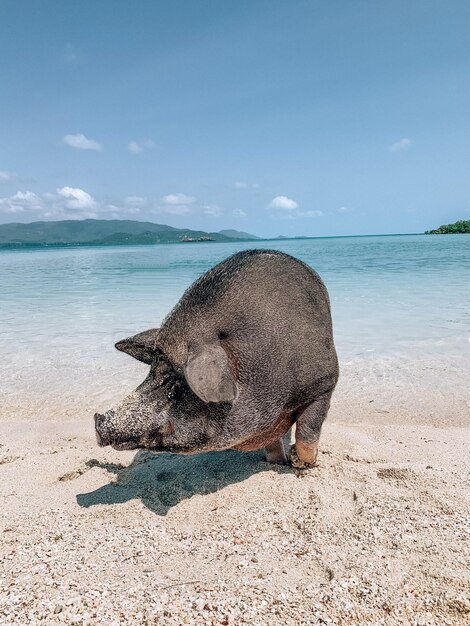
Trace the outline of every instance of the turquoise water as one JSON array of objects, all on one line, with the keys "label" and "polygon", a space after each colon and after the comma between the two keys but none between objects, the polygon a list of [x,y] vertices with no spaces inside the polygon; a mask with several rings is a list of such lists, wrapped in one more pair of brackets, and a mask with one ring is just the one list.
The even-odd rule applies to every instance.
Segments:
[{"label": "turquoise water", "polygon": [[[0,411],[2,417],[80,417],[86,412],[105,406],[136,384],[145,372],[145,367],[114,350],[113,345],[116,340],[158,324],[193,280],[213,265],[236,251],[254,246],[246,243],[208,243],[127,247],[100,247],[0,252],[0,343],[2,355],[0,367]],[[342,368],[342,394],[366,393],[365,386],[380,383],[380,393],[387,395],[387,379],[395,390],[402,385],[403,393],[412,389],[438,388],[441,395],[467,380],[470,369],[470,235],[362,237],[257,242],[255,247],[274,248],[303,259],[320,273],[330,293],[336,342]]]}]

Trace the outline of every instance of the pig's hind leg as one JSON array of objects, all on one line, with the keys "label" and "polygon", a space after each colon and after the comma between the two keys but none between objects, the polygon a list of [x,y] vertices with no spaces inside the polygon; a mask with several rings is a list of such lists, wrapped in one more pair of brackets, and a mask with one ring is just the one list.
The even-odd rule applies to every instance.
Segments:
[{"label": "pig's hind leg", "polygon": [[315,401],[299,412],[296,419],[295,440],[295,445],[291,447],[290,460],[293,466],[299,469],[306,469],[315,465],[317,460],[318,446],[322,424],[327,415],[331,400],[332,390],[321,396]]},{"label": "pig's hind leg", "polygon": [[270,463],[282,465],[287,465],[288,461],[284,447],[283,439],[281,438],[275,442],[265,447],[266,457],[266,461]]}]

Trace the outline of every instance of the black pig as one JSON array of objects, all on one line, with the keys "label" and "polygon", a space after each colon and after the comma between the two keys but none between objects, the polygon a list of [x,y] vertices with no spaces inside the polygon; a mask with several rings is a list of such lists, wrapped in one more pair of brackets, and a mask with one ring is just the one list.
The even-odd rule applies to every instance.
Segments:
[{"label": "black pig", "polygon": [[248,250],[233,255],[204,274],[189,287],[159,329],[152,329],[116,343],[116,348],[149,365],[151,370],[143,383],[117,407],[102,415],[95,414],[96,435],[100,446],[111,445],[117,449],[145,448],[150,450],[184,453],[230,449],[247,451],[265,447],[268,462],[286,463],[286,456],[282,439],[292,425],[296,424],[296,444],[291,450],[291,461],[294,466],[307,467],[315,464],[321,427],[327,414],[339,371],[333,339],[329,300],[326,288],[317,273],[304,263],[286,254],[271,250]]}]

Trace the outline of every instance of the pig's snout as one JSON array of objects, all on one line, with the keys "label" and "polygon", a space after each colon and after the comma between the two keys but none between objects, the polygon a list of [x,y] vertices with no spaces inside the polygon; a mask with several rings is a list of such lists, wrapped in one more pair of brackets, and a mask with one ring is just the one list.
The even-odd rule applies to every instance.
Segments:
[{"label": "pig's snout", "polygon": [[99,446],[105,446],[110,445],[110,440],[109,431],[107,425],[111,416],[110,417],[109,413],[103,415],[98,413],[94,414],[95,426],[95,431],[97,442]]}]

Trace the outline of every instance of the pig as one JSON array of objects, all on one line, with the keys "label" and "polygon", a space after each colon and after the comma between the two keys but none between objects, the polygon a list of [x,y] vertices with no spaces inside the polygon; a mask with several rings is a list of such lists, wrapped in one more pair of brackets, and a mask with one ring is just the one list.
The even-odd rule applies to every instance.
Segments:
[{"label": "pig", "polygon": [[115,348],[150,366],[149,374],[140,386],[119,405],[103,414],[95,414],[95,428],[98,444],[121,450],[139,448],[185,454],[232,449],[246,452],[265,447],[267,462],[282,464],[288,463],[283,437],[295,423],[295,445],[290,448],[290,462],[296,468],[308,468],[316,463],[320,433],[339,374],[338,362],[333,339],[329,297],[325,286],[318,274],[305,263],[278,250],[255,249],[236,253],[200,276],[186,291],[159,328],[150,329],[118,342]]}]

